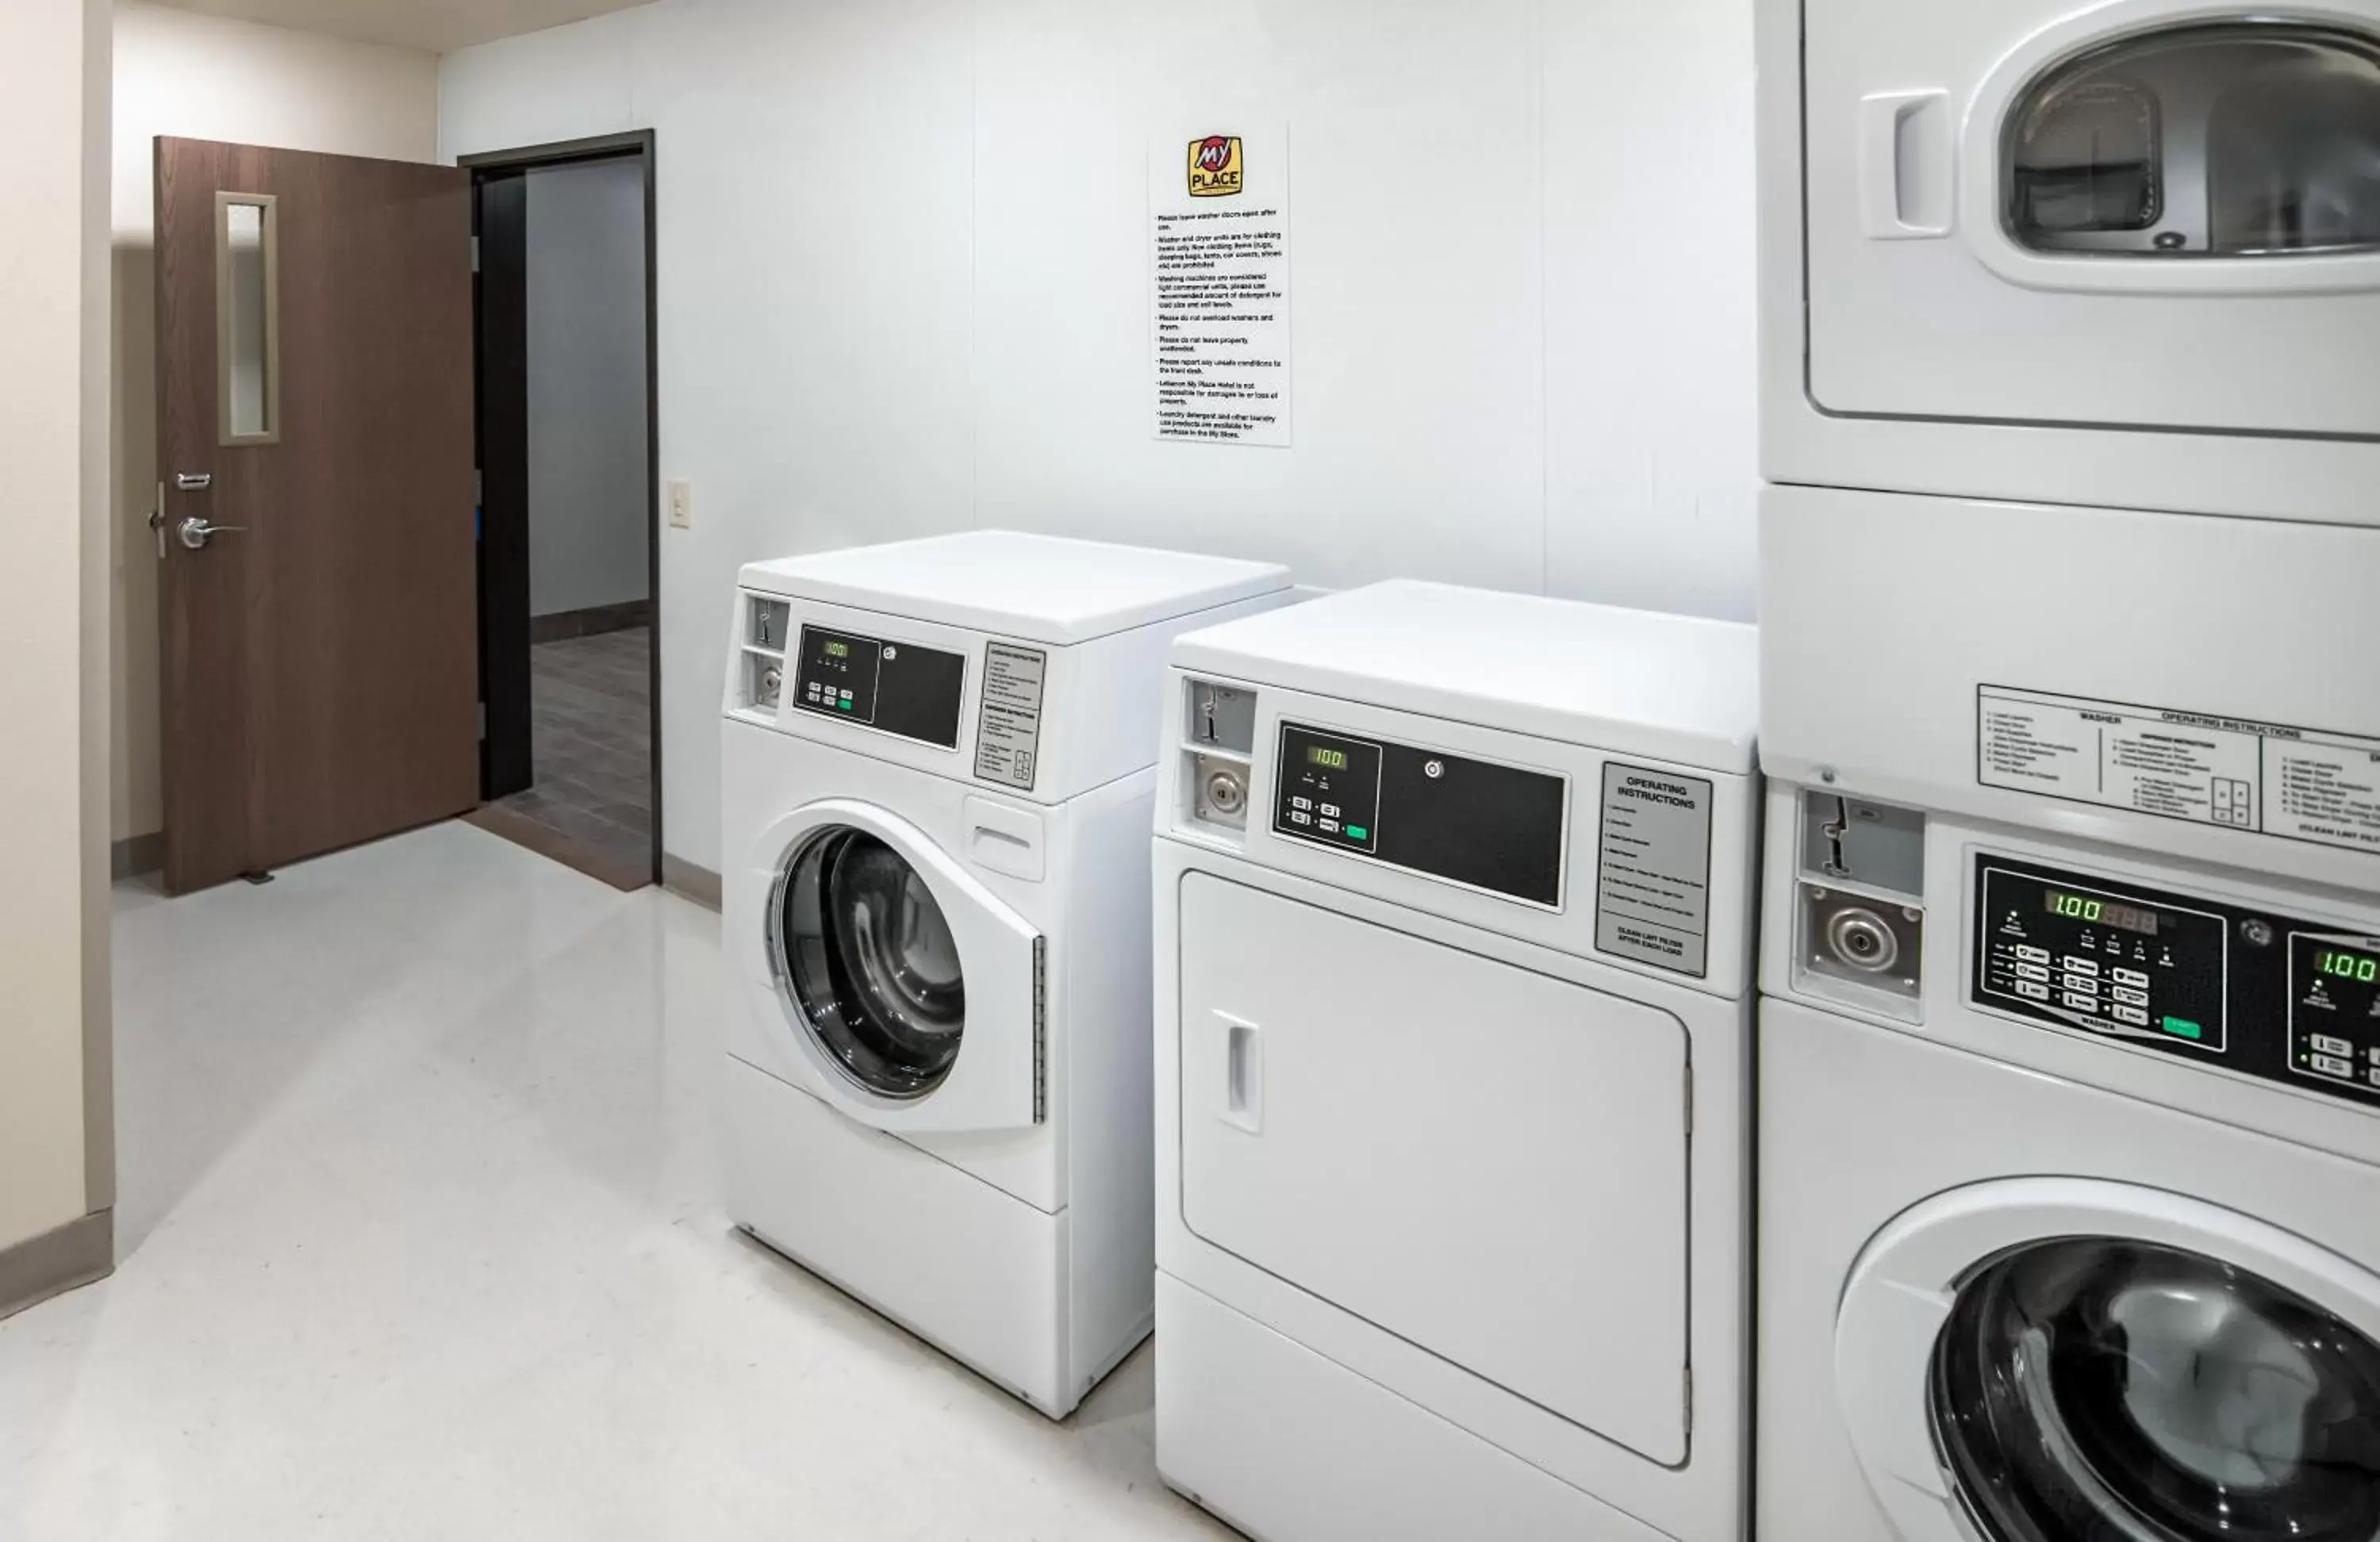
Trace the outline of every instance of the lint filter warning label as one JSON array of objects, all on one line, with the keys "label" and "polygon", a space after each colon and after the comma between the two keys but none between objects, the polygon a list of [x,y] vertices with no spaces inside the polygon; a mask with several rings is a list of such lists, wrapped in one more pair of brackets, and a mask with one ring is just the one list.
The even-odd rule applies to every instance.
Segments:
[{"label": "lint filter warning label", "polygon": [[978,731],[975,773],[978,778],[1030,791],[1038,774],[1038,746],[1046,670],[1045,653],[992,642],[988,645]]},{"label": "lint filter warning label", "polygon": [[1603,772],[1597,876],[1596,947],[1601,952],[1698,977],[1706,976],[1713,786],[1711,781],[1611,761]]},{"label": "lint filter warning label", "polygon": [[2380,855],[2380,738],[1992,686],[1978,686],[1978,781],[1985,785]]}]

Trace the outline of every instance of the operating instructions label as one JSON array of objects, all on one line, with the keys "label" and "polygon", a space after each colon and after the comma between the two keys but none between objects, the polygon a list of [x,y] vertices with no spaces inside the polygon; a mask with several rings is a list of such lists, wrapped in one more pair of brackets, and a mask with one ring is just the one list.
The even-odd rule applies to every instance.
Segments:
[{"label": "operating instructions label", "polygon": [[2380,738],[1987,685],[1977,687],[1977,780],[1985,785],[2380,855]]},{"label": "operating instructions label", "polygon": [[1598,859],[1596,945],[1599,951],[1697,977],[1706,976],[1713,789],[1711,781],[1611,761],[1604,769]]},{"label": "operating instructions label", "polygon": [[1039,651],[996,643],[988,644],[977,740],[976,777],[1030,791],[1037,774],[1038,742],[1047,656]]}]

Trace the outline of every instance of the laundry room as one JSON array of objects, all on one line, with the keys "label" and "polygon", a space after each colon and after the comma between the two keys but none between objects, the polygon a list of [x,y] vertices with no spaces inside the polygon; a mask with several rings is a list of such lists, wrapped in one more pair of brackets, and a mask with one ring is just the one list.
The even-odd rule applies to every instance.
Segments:
[{"label": "laundry room", "polygon": [[0,431],[22,479],[1,779],[20,858],[0,940],[0,1537],[1253,1538],[1259,1542],[2380,1542],[2380,3],[1531,0],[18,0],[2,20],[23,165],[0,284],[18,383]]}]

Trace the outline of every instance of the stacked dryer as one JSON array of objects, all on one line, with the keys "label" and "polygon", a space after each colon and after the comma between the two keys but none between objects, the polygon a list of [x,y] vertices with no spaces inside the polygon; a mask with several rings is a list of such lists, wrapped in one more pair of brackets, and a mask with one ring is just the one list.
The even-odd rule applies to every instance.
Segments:
[{"label": "stacked dryer", "polygon": [[1755,1527],[1777,1542],[2351,1539],[2380,1536],[2380,3],[2271,8],[2179,0],[1906,6],[1866,0],[1782,0],[1761,7],[1764,290],[1763,766],[1770,780],[1762,972]]}]

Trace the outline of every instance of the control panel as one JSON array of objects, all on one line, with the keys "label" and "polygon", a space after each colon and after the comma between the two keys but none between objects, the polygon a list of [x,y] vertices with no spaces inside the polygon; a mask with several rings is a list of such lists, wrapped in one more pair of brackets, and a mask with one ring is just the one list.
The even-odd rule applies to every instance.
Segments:
[{"label": "control panel", "polygon": [[1974,889],[1975,948],[1970,990],[1973,1004],[2188,1057],[2231,1072],[2380,1104],[2380,941],[2325,924],[1985,855],[1977,858]]},{"label": "control panel", "polygon": [[965,656],[929,648],[806,625],[802,627],[791,705],[807,711],[840,719],[952,750],[957,747],[965,669]]},{"label": "control panel", "polygon": [[1273,832],[1552,909],[1561,908],[1569,782],[1562,776],[1455,756],[1439,750],[1362,738],[1283,721],[1280,728]]}]

